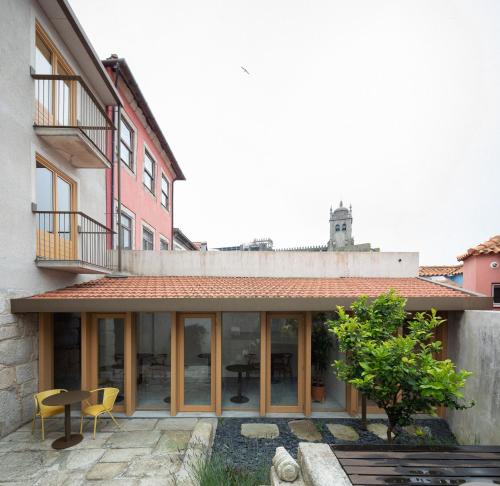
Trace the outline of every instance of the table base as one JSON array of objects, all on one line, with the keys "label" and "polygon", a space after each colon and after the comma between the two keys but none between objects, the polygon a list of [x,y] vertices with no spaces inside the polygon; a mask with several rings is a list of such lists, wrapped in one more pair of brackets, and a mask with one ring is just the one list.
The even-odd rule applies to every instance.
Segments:
[{"label": "table base", "polygon": [[71,434],[69,440],[66,440],[66,437],[64,436],[57,439],[52,443],[52,448],[57,449],[55,450],[63,449],[74,446],[75,445],[81,442],[83,438],[83,435],[79,434]]},{"label": "table base", "polygon": [[231,401],[234,403],[245,403],[249,401],[249,398],[241,395],[242,396],[234,396],[230,398],[230,402]]}]

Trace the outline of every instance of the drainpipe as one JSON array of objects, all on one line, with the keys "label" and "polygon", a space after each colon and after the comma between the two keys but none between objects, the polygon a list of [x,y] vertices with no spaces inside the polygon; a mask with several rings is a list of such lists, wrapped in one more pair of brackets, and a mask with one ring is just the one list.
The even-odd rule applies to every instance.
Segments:
[{"label": "drainpipe", "polygon": [[[171,196],[170,194],[171,200],[171,236],[170,240],[171,250],[174,250],[174,186],[176,179],[174,175],[171,186]],[[174,173],[173,169],[172,172]]]},{"label": "drainpipe", "polygon": [[[122,240],[121,221],[121,157],[121,143],[117,143],[117,205],[118,203],[117,212],[118,240],[118,272],[120,273],[122,270],[122,252],[123,244]],[[119,104],[117,114],[118,118],[116,126],[117,126],[117,133],[120,134],[121,128],[121,107]],[[117,74],[118,77],[118,71]]]}]

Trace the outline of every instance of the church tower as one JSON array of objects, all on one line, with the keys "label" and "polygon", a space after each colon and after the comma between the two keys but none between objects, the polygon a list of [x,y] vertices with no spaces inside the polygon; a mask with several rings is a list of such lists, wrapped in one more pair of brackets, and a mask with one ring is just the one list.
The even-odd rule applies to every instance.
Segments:
[{"label": "church tower", "polygon": [[327,251],[338,251],[354,245],[354,240],[352,236],[352,206],[348,208],[344,207],[341,200],[339,207],[333,211],[330,207],[330,239],[327,247]]}]

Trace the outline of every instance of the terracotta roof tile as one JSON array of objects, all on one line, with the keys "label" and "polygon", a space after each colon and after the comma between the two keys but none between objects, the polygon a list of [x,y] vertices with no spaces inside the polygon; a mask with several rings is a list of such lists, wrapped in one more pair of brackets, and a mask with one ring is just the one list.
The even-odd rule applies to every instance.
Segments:
[{"label": "terracotta roof tile", "polygon": [[462,261],[466,259],[471,256],[479,255],[496,254],[500,254],[500,234],[492,237],[487,241],[467,250],[467,252],[457,257],[457,260]]},{"label": "terracotta roof tile", "polygon": [[451,276],[461,274],[463,273],[463,265],[454,265],[450,266],[419,266],[419,276],[423,277],[442,276]]},{"label": "terracotta roof tile", "polygon": [[126,278],[103,278],[33,296],[31,299],[154,299],[171,298],[186,299],[201,298],[214,299],[237,298],[318,298],[355,297],[362,295],[374,297],[391,289],[406,297],[468,297],[469,293],[417,278],[283,278],[241,277],[131,276]]}]

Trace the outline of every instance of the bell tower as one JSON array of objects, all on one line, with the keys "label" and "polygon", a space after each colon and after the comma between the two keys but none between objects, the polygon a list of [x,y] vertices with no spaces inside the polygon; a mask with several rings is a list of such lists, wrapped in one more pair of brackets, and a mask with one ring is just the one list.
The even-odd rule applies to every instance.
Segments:
[{"label": "bell tower", "polygon": [[352,205],[348,208],[344,207],[342,201],[340,201],[339,207],[333,211],[330,207],[330,238],[327,249],[329,251],[341,250],[347,247],[354,245],[354,240],[352,236]]}]

